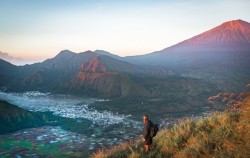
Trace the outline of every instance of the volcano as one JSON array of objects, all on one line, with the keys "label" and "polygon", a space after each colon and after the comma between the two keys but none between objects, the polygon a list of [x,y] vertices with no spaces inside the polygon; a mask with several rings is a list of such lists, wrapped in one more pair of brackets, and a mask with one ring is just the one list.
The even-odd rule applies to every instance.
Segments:
[{"label": "volcano", "polygon": [[250,60],[250,23],[246,22],[242,20],[232,20],[224,23],[210,30],[174,45],[165,49],[141,56],[127,57],[126,61],[136,64],[141,65],[153,65],[170,67],[174,68],[178,67],[182,69],[193,67],[199,68],[202,67],[209,67],[213,66],[220,67],[231,67],[236,65],[245,67],[249,66]]},{"label": "volcano", "polygon": [[[217,50],[228,50],[230,49],[243,51],[241,50],[249,50],[250,48],[250,23],[240,20],[234,20],[232,21],[226,22],[214,28],[199,35],[193,37],[193,38],[186,40],[171,47],[170,48],[173,49],[207,49],[212,51]],[[165,51],[169,48],[164,49]]]}]

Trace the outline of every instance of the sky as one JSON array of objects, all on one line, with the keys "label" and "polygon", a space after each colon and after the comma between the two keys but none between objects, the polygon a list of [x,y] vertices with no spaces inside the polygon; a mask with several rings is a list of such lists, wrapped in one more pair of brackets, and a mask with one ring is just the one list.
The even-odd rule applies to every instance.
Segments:
[{"label": "sky", "polygon": [[189,0],[160,0],[156,1],[152,0],[56,0],[0,0],[0,51],[8,54],[13,57],[17,57],[32,61],[40,61],[53,57],[62,50],[67,49],[76,52],[83,52],[89,50],[93,51],[98,49],[107,51],[120,56],[142,55],[163,49],[215,27],[226,21],[241,19],[250,23],[250,0],[211,0],[207,1]]}]

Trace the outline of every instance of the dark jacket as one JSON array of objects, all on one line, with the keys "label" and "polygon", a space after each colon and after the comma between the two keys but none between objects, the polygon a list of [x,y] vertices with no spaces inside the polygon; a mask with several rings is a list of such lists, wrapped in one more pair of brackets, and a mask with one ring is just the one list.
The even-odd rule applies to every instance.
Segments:
[{"label": "dark jacket", "polygon": [[152,139],[150,135],[150,127],[152,124],[153,123],[149,120],[148,122],[144,124],[144,127],[143,136],[145,140],[145,144],[148,145],[152,144]]}]

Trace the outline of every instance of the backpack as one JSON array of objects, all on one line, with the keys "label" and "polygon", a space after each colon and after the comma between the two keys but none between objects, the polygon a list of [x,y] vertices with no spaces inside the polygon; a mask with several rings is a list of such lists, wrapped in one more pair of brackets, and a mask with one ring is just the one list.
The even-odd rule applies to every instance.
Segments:
[{"label": "backpack", "polygon": [[150,136],[151,138],[155,137],[159,129],[158,126],[158,124],[153,124],[151,121],[150,126]]}]

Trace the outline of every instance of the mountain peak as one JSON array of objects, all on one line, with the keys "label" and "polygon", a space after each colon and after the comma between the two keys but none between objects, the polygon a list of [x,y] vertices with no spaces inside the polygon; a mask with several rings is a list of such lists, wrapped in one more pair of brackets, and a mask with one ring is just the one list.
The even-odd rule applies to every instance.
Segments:
[{"label": "mountain peak", "polygon": [[69,50],[65,49],[66,50],[62,50],[59,54],[70,54],[75,53]]},{"label": "mountain peak", "polygon": [[221,25],[217,27],[220,27],[226,29],[230,29],[242,31],[243,32],[248,30],[248,32],[250,28],[250,24],[247,22],[240,19],[236,20],[234,20],[226,22],[225,22]]},{"label": "mountain peak", "polygon": [[65,49],[66,50],[62,50],[58,55],[57,53],[56,57],[67,57],[75,54],[77,54],[73,52]]},{"label": "mountain peak", "polygon": [[232,25],[245,23],[249,23],[240,19],[237,20],[233,20],[225,22],[222,24]]}]

